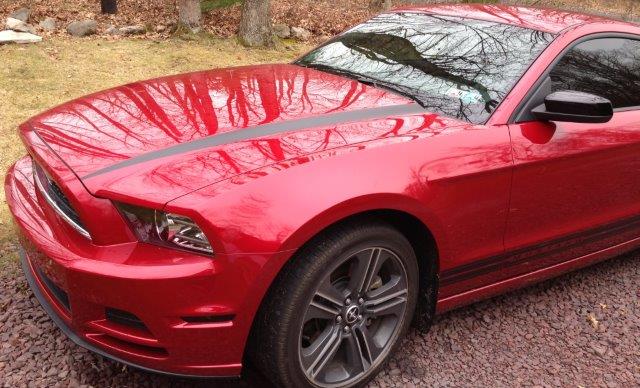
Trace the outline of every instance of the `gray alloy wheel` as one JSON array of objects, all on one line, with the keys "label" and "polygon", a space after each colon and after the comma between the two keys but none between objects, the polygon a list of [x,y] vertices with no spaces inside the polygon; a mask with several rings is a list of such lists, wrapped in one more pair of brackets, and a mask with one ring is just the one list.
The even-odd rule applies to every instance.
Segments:
[{"label": "gray alloy wheel", "polygon": [[380,364],[386,357],[394,345],[403,325],[408,298],[408,284],[407,271],[401,259],[391,250],[379,247],[370,247],[353,254],[346,255],[335,261],[335,265],[316,287],[313,296],[308,302],[299,332],[299,359],[300,365],[308,381],[317,386],[325,387],[349,385]]}]

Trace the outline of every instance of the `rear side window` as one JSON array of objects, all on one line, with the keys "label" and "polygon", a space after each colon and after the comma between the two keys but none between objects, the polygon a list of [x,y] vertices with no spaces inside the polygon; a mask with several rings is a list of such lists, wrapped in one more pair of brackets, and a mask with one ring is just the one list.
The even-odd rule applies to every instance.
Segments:
[{"label": "rear side window", "polygon": [[615,108],[623,108],[640,106],[640,40],[617,38],[600,38],[581,43],[576,46],[563,57],[550,74],[553,91],[568,90],[585,92],[608,98]]}]

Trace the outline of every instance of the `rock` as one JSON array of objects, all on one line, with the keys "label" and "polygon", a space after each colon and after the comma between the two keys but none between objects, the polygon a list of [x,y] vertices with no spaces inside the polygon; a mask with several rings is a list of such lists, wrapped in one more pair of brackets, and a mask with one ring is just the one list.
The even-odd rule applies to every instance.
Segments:
[{"label": "rock", "polygon": [[0,31],[0,44],[9,43],[36,43],[42,41],[42,37],[34,34],[23,32],[18,32],[10,30],[6,30],[4,31]]},{"label": "rock", "polygon": [[164,32],[165,30],[166,32],[167,26],[163,25],[159,25],[155,27],[155,32],[160,33]]},{"label": "rock", "polygon": [[291,29],[288,25],[284,24],[274,24],[273,27],[273,31],[275,35],[279,38],[283,39],[290,38],[291,36]]},{"label": "rock", "polygon": [[71,23],[67,26],[67,34],[77,37],[82,37],[90,35],[95,34],[97,30],[97,21],[88,19],[81,21],[75,21]]},{"label": "rock", "polygon": [[599,356],[602,357],[606,356],[607,348],[598,344],[594,343],[591,344],[591,348],[595,354]]},{"label": "rock", "polygon": [[147,31],[146,30],[145,26],[141,25],[134,25],[130,26],[126,26],[119,28],[120,32],[124,35],[134,35],[143,34]]},{"label": "rock", "polygon": [[56,27],[56,21],[54,18],[48,17],[42,21],[37,25],[43,30],[49,32],[55,31]]},{"label": "rock", "polygon": [[21,8],[9,14],[8,17],[22,21],[26,23],[28,21],[30,14],[30,9],[28,8]]},{"label": "rock", "polygon": [[9,17],[6,21],[6,29],[15,31],[19,32],[23,32],[34,33],[35,31],[33,27],[29,25],[25,22],[21,20]]},{"label": "rock", "polygon": [[119,28],[116,27],[112,25],[110,25],[105,31],[106,34],[109,35],[121,35],[122,33]]},{"label": "rock", "polygon": [[310,39],[312,35],[311,32],[303,28],[299,27],[292,27],[291,30],[291,34],[293,38],[303,41],[306,41]]}]

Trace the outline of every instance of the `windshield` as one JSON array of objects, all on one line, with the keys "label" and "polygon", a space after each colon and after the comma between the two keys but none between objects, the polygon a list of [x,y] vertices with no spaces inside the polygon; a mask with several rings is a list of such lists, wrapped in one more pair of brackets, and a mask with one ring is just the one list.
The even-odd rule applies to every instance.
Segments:
[{"label": "windshield", "polygon": [[484,123],[539,53],[553,40],[553,34],[493,22],[412,12],[382,14],[351,29],[301,58],[296,64],[356,79],[365,83],[393,90],[414,99],[430,111],[478,124]]}]

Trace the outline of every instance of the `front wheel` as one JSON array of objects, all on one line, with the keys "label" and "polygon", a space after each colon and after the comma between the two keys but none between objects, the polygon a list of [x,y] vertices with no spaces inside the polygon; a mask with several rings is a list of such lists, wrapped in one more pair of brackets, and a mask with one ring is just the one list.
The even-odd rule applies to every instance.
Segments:
[{"label": "front wheel", "polygon": [[418,290],[418,268],[414,251],[405,237],[393,227],[380,223],[337,228],[307,244],[283,270],[267,298],[258,318],[251,354],[254,361],[277,386],[348,387],[362,385],[376,375],[409,327],[415,308]]}]

